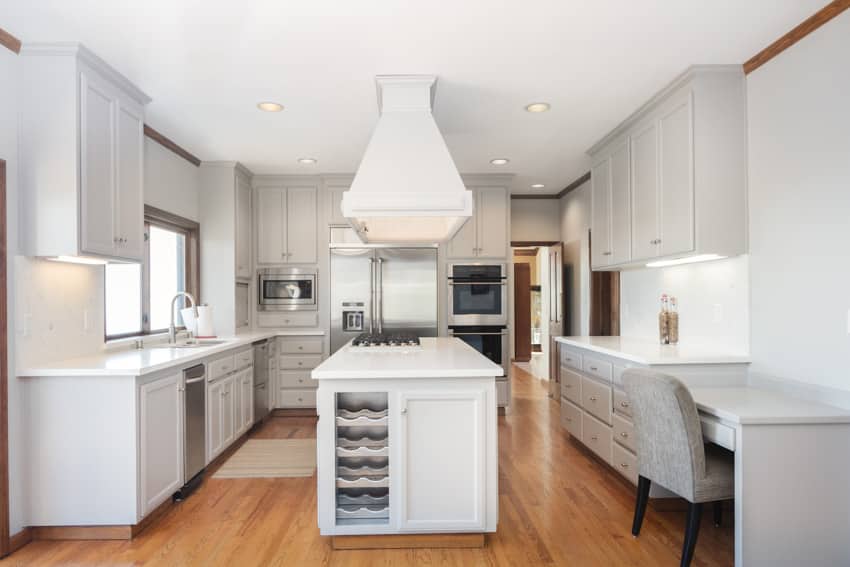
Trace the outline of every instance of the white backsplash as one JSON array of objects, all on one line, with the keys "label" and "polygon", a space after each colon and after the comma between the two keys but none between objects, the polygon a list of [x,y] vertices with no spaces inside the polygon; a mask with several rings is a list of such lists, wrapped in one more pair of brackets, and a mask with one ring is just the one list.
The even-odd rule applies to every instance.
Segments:
[{"label": "white backsplash", "polygon": [[17,368],[22,369],[35,364],[61,360],[99,351],[103,348],[104,326],[104,290],[103,267],[57,262],[18,256],[15,260],[16,298],[15,302],[17,361]]},{"label": "white backsplash", "polygon": [[680,317],[680,344],[693,344],[698,341],[745,352],[749,352],[749,259],[747,255],[709,262],[663,268],[633,270],[621,272],[621,336],[658,339],[658,316],[661,294],[666,293],[677,298]]}]

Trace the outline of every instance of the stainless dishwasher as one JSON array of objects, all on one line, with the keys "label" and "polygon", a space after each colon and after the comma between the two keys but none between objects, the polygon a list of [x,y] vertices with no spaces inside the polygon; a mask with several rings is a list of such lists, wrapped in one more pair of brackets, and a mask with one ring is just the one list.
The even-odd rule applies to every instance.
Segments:
[{"label": "stainless dishwasher", "polygon": [[186,369],[183,373],[184,409],[184,485],[174,496],[174,500],[181,500],[194,490],[201,482],[206,462],[206,381],[204,365],[200,364]]}]

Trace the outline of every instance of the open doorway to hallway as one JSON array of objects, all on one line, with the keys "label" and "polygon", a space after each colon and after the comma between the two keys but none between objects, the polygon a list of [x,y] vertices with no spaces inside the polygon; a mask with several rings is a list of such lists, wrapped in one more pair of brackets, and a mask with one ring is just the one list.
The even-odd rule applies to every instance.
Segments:
[{"label": "open doorway to hallway", "polygon": [[514,361],[518,366],[539,379],[549,380],[557,363],[551,358],[555,350],[552,344],[552,337],[563,334],[563,293],[562,248],[560,243],[549,242],[519,243],[514,242],[512,248],[514,311],[513,315]]}]

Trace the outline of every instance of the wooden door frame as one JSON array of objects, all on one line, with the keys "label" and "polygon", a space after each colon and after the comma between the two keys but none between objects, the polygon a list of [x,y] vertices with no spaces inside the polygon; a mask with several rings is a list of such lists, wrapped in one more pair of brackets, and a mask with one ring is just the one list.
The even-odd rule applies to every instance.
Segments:
[{"label": "wooden door frame", "polygon": [[0,270],[0,558],[10,553],[9,485],[8,417],[8,328],[7,281],[8,268],[7,259],[6,171],[6,164],[5,160],[0,159],[0,262],[3,266]]}]

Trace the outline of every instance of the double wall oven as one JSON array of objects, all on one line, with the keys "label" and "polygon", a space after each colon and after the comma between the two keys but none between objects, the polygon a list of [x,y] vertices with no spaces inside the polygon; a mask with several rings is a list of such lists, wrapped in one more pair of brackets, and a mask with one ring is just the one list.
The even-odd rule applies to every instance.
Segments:
[{"label": "double wall oven", "polygon": [[507,292],[507,284],[506,263],[455,263],[448,266],[448,320],[449,334],[463,340],[497,364],[501,365],[505,373],[508,367]]}]

